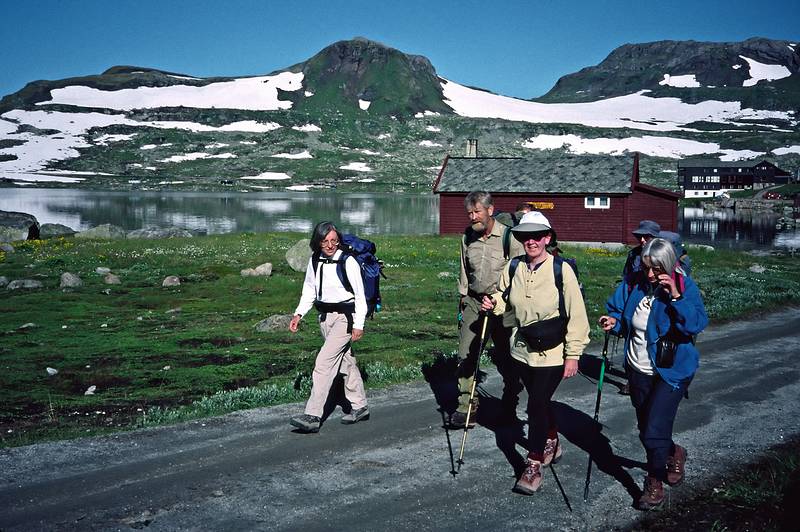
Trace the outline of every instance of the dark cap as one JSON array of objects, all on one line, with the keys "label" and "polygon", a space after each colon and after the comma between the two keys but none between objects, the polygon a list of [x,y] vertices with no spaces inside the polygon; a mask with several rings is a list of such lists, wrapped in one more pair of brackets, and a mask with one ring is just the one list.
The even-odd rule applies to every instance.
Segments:
[{"label": "dark cap", "polygon": [[659,237],[660,231],[660,225],[652,220],[642,220],[639,224],[638,228],[633,231],[632,230],[632,234],[638,237],[648,235],[655,237]]}]

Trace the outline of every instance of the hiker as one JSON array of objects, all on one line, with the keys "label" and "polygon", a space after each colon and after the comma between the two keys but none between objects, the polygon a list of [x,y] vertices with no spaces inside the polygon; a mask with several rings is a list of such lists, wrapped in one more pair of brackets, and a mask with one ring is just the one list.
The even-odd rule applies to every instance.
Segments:
[{"label": "hiker", "polygon": [[621,283],[607,302],[608,314],[599,318],[602,329],[621,335],[624,339],[625,366],[629,384],[631,401],[636,412],[639,435],[647,456],[647,472],[643,493],[637,502],[638,509],[646,510],[660,506],[664,499],[664,482],[673,487],[683,481],[687,450],[673,441],[673,425],[681,398],[688,395],[688,388],[699,365],[699,355],[694,343],[694,337],[704,329],[708,320],[698,287],[677,265],[677,257],[673,245],[665,239],[655,238],[645,244],[642,251],[642,268],[629,295],[625,283]]},{"label": "hiker", "polygon": [[511,229],[514,238],[524,245],[525,255],[511,261],[502,273],[497,292],[483,298],[481,309],[499,315],[507,312],[515,328],[511,351],[516,372],[521,377],[528,394],[528,453],[525,469],[513,488],[515,492],[531,495],[540,488],[542,480],[542,468],[559,459],[563,453],[551,407],[551,399],[561,380],[574,376],[578,370],[578,361],[584,349],[589,343],[589,325],[584,303],[575,273],[567,262],[548,253],[546,249],[552,239],[552,228],[546,217],[540,211],[531,211],[523,216],[519,225]]},{"label": "hiker", "polygon": [[651,220],[641,220],[637,228],[632,233],[638,242],[638,245],[629,251],[626,260],[622,273],[622,282],[631,285],[636,275],[641,269],[641,254],[643,246],[649,241],[654,238],[659,237],[661,229],[659,224]]},{"label": "hiker", "polygon": [[682,242],[680,235],[674,232],[661,230],[658,236],[669,241],[674,247],[678,258],[678,262],[682,269],[687,274],[691,274],[691,260]]},{"label": "hiker", "polygon": [[[344,374],[344,393],[352,407],[351,411],[340,419],[343,424],[353,424],[370,418],[362,378],[351,349],[351,343],[359,340],[363,335],[367,306],[359,264],[351,255],[344,255],[340,247],[342,235],[332,223],[325,221],[316,225],[312,232],[310,244],[312,256],[309,260],[300,300],[289,325],[289,330],[295,333],[303,316],[314,306],[318,310],[320,326],[324,342],[317,355],[312,375],[312,390],[303,414],[292,418],[290,424],[304,432],[319,432],[323,411],[332,384],[339,373]],[[344,266],[353,291],[347,291],[337,273],[337,265],[339,260],[345,260]]]},{"label": "hiker", "polygon": [[[459,327],[459,365],[457,374],[459,393],[457,410],[450,416],[450,427],[463,428],[467,420],[467,413],[470,406],[470,393],[480,348],[480,336],[483,320],[479,315],[481,301],[484,295],[496,292],[500,273],[510,258],[524,253],[521,244],[511,237],[508,227],[493,218],[494,207],[491,195],[485,191],[472,191],[465,197],[465,207],[470,223],[463,235],[460,248],[459,307],[460,320]],[[522,387],[511,368],[509,339],[512,331],[503,324],[503,317],[491,315],[487,327],[494,346],[493,359],[504,382],[502,399],[503,415],[516,419],[517,398]],[[478,405],[477,397],[472,400],[472,410],[469,425],[473,425]],[[506,252],[504,241],[509,248]]]}]

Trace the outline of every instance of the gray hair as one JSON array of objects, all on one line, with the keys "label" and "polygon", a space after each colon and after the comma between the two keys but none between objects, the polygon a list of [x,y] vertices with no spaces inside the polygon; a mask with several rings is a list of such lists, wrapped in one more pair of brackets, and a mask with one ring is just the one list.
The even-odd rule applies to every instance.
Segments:
[{"label": "gray hair", "polygon": [[486,191],[471,191],[466,197],[464,203],[467,209],[478,204],[484,205],[483,207],[487,208],[493,205],[493,201],[492,197],[490,193]]},{"label": "gray hair", "polygon": [[648,257],[651,266],[662,270],[671,276],[676,267],[677,257],[675,249],[671,242],[662,238],[654,238],[645,244],[642,250],[642,259]]}]

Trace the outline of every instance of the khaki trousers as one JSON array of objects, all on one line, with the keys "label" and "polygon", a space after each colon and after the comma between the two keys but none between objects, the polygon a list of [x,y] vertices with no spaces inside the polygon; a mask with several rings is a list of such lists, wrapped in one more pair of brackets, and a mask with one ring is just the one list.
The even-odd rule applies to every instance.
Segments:
[{"label": "khaki trousers", "polygon": [[317,356],[312,376],[312,387],[310,397],[305,408],[305,414],[321,417],[333,382],[339,372],[345,375],[344,382],[345,397],[351,404],[354,411],[367,405],[366,397],[362,378],[351,349],[351,334],[347,332],[348,324],[346,315],[328,311],[324,321],[320,322],[320,327],[324,342]]}]

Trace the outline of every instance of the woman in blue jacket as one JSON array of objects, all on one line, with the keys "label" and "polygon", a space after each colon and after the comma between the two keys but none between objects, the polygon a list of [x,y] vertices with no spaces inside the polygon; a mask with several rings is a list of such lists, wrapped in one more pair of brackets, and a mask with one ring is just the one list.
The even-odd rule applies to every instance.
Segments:
[{"label": "woman in blue jacket", "polygon": [[674,247],[666,239],[656,238],[649,241],[642,250],[643,267],[634,284],[621,283],[607,302],[608,315],[600,317],[600,324],[604,330],[614,332],[624,338],[625,363],[630,389],[630,397],[636,412],[639,435],[647,454],[647,474],[642,495],[637,504],[639,509],[646,510],[660,506],[664,499],[664,482],[673,487],[683,482],[687,450],[672,441],[673,425],[680,401],[688,392],[688,388],[699,365],[699,355],[694,343],[694,337],[706,327],[708,318],[697,286],[678,265]]}]

